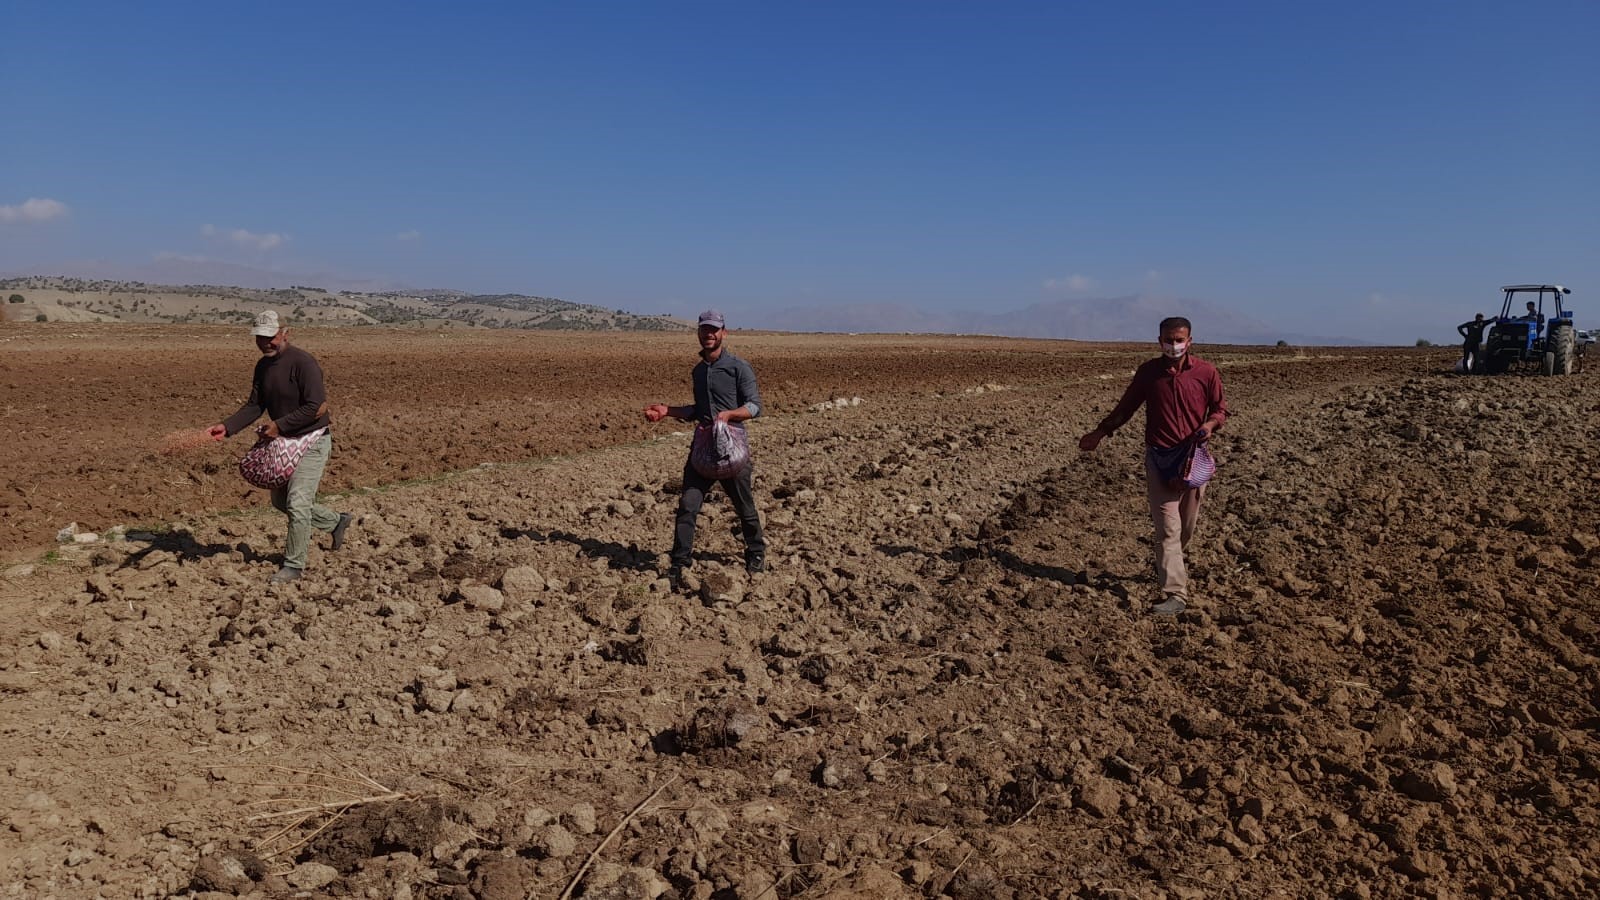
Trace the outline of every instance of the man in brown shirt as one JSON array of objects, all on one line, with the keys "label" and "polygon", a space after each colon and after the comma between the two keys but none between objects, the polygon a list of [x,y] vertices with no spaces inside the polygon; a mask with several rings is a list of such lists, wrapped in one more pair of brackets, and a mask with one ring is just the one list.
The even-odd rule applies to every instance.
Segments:
[{"label": "man in brown shirt", "polygon": [[246,428],[265,412],[270,419],[255,430],[259,436],[291,438],[321,432],[295,468],[289,483],[272,491],[272,504],[289,518],[283,566],[269,580],[275,584],[299,579],[307,563],[311,529],[332,532],[332,549],[339,550],[352,517],[316,503],[316,495],[332,447],[322,370],[310,353],[289,344],[286,327],[281,327],[276,312],[269,310],[257,315],[252,333],[262,356],[255,366],[250,397],[240,409],[223,422],[209,427],[208,434],[218,442]]},{"label": "man in brown shirt", "polygon": [[1114,410],[1094,429],[1080,438],[1080,450],[1093,452],[1103,439],[1129,420],[1142,404],[1146,410],[1145,426],[1147,494],[1155,532],[1155,568],[1163,599],[1152,608],[1157,614],[1176,615],[1186,608],[1188,577],[1183,553],[1195,533],[1206,486],[1188,487],[1180,480],[1170,480],[1157,469],[1157,452],[1207,440],[1229,417],[1221,381],[1215,366],[1191,353],[1191,324],[1187,318],[1171,317],[1160,322],[1159,340],[1163,355],[1141,365]]}]

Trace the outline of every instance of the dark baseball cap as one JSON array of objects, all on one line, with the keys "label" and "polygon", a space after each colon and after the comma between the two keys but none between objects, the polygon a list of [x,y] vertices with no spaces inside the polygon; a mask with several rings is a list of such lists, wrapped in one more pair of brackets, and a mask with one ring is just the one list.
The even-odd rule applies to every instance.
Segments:
[{"label": "dark baseball cap", "polygon": [[700,314],[698,318],[698,326],[711,325],[718,329],[725,328],[725,320],[723,315],[720,311],[713,309],[708,309]]}]

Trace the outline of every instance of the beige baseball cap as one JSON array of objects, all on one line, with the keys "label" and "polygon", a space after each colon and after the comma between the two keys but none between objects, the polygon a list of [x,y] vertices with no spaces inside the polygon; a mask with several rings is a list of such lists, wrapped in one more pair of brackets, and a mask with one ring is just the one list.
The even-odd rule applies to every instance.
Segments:
[{"label": "beige baseball cap", "polygon": [[258,337],[275,337],[280,329],[278,314],[272,310],[267,310],[256,314],[252,334]]}]

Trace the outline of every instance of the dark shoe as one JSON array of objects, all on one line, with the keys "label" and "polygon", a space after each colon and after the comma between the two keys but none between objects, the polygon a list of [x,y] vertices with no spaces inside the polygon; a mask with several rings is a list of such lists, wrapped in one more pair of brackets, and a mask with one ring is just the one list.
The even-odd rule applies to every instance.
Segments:
[{"label": "dark shoe", "polygon": [[283,566],[269,579],[269,583],[275,584],[284,583],[295,581],[302,577],[302,570],[288,566]]},{"label": "dark shoe", "polygon": [[338,522],[331,533],[331,549],[337,551],[341,549],[344,541],[345,533],[352,521],[352,515],[348,513],[340,513]]},{"label": "dark shoe", "polygon": [[746,561],[746,572],[751,575],[759,574],[767,569],[763,558],[757,557]]},{"label": "dark shoe", "polygon": [[1168,616],[1175,616],[1183,612],[1186,608],[1186,601],[1178,595],[1168,595],[1163,602],[1153,605],[1152,610],[1153,614]]}]

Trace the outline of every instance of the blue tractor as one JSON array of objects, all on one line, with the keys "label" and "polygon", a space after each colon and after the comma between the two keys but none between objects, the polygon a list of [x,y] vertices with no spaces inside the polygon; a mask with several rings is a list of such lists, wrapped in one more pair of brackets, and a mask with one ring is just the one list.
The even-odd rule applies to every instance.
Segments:
[{"label": "blue tractor", "polygon": [[1578,350],[1572,310],[1565,308],[1563,299],[1571,290],[1559,285],[1524,284],[1503,286],[1504,302],[1500,316],[1493,321],[1488,332],[1481,357],[1482,370],[1490,375],[1519,370],[1547,375],[1571,375],[1578,364]]}]

